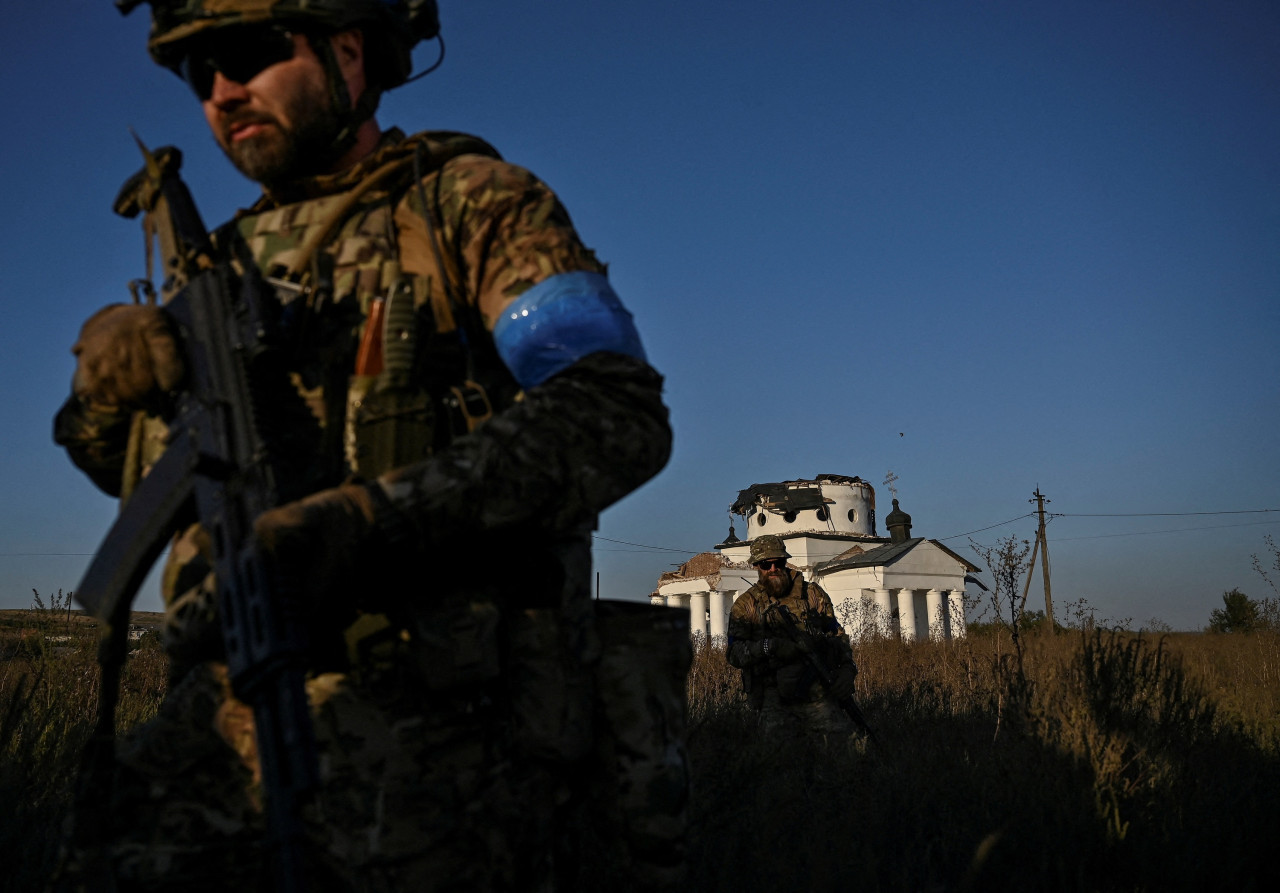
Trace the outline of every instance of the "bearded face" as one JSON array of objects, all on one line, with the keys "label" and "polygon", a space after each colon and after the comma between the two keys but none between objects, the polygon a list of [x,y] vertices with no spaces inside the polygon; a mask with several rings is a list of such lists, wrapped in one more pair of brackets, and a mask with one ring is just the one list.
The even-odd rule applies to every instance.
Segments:
[{"label": "bearded face", "polygon": [[216,141],[239,171],[268,188],[301,178],[331,172],[337,160],[336,140],[342,125],[330,91],[326,71],[304,34],[291,34],[291,54],[264,67],[241,82],[224,74],[221,69],[207,72],[198,89],[207,91],[201,105]]},{"label": "bearded face", "polygon": [[295,93],[280,98],[281,114],[245,106],[229,113],[222,120],[218,135],[218,141],[233,164],[246,177],[268,186],[323,173],[331,167],[334,142],[341,124],[333,110],[330,95],[322,83],[302,82]]},{"label": "bearded face", "polygon": [[759,581],[769,595],[774,598],[780,598],[790,590],[792,583],[791,572],[780,562],[763,562],[757,566]]}]

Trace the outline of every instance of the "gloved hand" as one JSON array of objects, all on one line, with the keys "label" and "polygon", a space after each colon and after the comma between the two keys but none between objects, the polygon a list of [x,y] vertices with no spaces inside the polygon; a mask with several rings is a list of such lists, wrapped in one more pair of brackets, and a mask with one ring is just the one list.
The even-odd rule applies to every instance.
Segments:
[{"label": "gloved hand", "polygon": [[851,663],[844,663],[833,674],[833,683],[830,690],[830,694],[836,701],[854,693],[857,671],[856,666]]},{"label": "gloved hand", "polygon": [[259,547],[271,570],[296,593],[304,610],[317,612],[312,618],[323,626],[347,625],[370,585],[369,579],[381,562],[375,498],[368,485],[345,484],[265,512],[256,521],[254,527]]},{"label": "gloved hand", "polygon": [[143,408],[159,394],[175,390],[181,383],[186,371],[168,318],[155,306],[114,304],[101,309],[87,320],[72,351],[77,356],[77,366],[73,380],[73,391],[79,398],[93,405],[108,407]]},{"label": "gloved hand", "polygon": [[789,638],[781,637],[770,637],[762,640],[762,656],[773,661],[788,661],[796,657],[800,652],[798,648]]}]

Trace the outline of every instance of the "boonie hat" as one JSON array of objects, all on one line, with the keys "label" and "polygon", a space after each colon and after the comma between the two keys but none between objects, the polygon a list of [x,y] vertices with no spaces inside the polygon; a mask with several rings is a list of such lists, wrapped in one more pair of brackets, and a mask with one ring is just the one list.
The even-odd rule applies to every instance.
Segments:
[{"label": "boonie hat", "polygon": [[769,534],[758,537],[751,542],[749,562],[753,565],[765,560],[774,559],[790,559],[790,555],[786,550],[780,537],[776,535]]}]

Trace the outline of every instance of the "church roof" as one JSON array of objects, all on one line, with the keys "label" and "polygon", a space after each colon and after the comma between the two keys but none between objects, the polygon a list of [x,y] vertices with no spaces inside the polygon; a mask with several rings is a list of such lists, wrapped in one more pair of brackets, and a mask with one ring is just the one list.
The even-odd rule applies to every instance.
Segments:
[{"label": "church roof", "polygon": [[860,484],[870,490],[870,485],[859,477],[830,474],[820,474],[814,479],[805,479],[771,483],[758,483],[740,491],[737,499],[730,508],[731,514],[744,515],[759,505],[768,510],[780,514],[818,508],[826,502],[821,493],[820,484],[824,482],[847,484]]},{"label": "church roof", "polygon": [[[830,560],[816,565],[814,571],[823,573],[832,571],[863,567],[887,566],[893,564],[921,542],[925,542],[925,538],[912,538],[904,541],[859,552],[856,546]],[[980,571],[978,567],[937,541],[929,540],[933,545],[952,557],[968,571]]]},{"label": "church roof", "polygon": [[755,484],[740,492],[737,499],[729,510],[735,514],[742,515],[760,505],[769,510],[777,513],[794,512],[821,507],[825,503],[819,485],[815,482],[800,481],[794,482]]}]

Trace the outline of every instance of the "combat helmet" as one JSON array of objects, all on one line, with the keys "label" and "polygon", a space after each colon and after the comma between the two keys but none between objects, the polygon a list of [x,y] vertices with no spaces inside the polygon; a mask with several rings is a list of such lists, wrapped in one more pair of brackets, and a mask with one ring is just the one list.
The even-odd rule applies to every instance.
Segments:
[{"label": "combat helmet", "polygon": [[339,31],[355,27],[363,28],[369,45],[365,55],[371,82],[381,91],[405,83],[412,69],[411,50],[419,41],[434,39],[440,34],[436,0],[115,0],[117,7],[126,15],[145,1],[153,7],[148,49],[154,61],[178,74],[191,39],[225,27],[271,22],[294,25],[303,30]]}]

